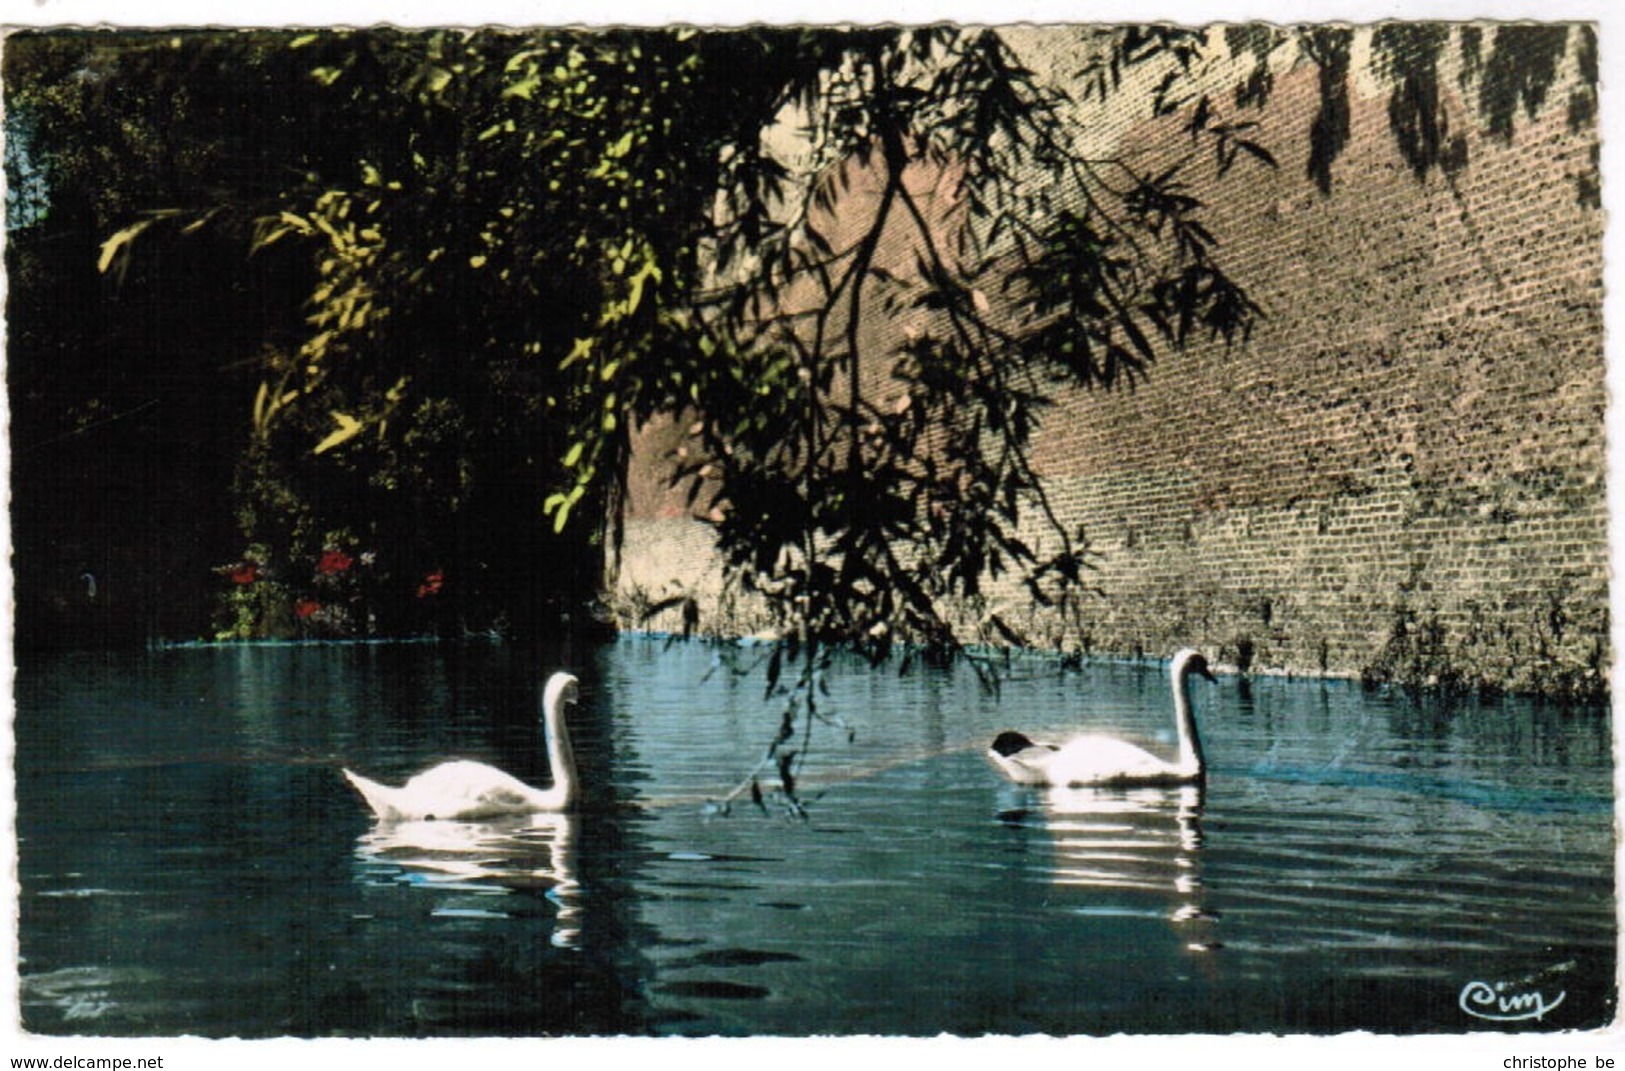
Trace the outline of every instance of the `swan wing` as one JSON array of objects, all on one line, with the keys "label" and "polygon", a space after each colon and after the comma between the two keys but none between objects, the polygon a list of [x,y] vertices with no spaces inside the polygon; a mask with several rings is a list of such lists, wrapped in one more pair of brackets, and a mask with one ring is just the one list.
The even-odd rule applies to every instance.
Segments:
[{"label": "swan wing", "polygon": [[492,766],[470,761],[455,761],[438,765],[414,777],[399,789],[390,791],[389,805],[392,817],[399,819],[474,819],[547,809],[547,794]]},{"label": "swan wing", "polygon": [[1092,734],[1073,738],[1060,747],[1049,764],[1050,784],[1061,786],[1158,783],[1177,781],[1187,775],[1179,767],[1130,742],[1112,736]]}]

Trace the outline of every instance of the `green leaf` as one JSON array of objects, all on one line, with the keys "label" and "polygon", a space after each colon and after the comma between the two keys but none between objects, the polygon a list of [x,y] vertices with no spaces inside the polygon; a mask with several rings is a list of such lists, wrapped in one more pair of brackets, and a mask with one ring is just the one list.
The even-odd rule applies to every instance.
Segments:
[{"label": "green leaf", "polygon": [[526,100],[531,100],[536,89],[541,86],[542,80],[538,72],[532,71],[526,78],[506,88],[502,93],[502,97],[515,97]]},{"label": "green leaf", "polygon": [[566,527],[571,509],[585,495],[586,485],[579,483],[568,492],[551,494],[544,502],[544,513],[552,514],[554,533],[560,533]]},{"label": "green leaf", "polygon": [[347,441],[357,435],[364,427],[363,422],[346,414],[333,410],[331,414],[339,426],[314,448],[313,453],[319,455]]},{"label": "green leaf", "polygon": [[431,93],[438,94],[444,91],[453,81],[453,72],[442,67],[432,65],[425,77],[425,85]]},{"label": "green leaf", "polygon": [[652,258],[645,262],[643,266],[630,280],[630,290],[626,305],[626,315],[630,316],[636,311],[641,301],[645,282],[652,278],[657,284],[661,279],[661,273],[657,265]]},{"label": "green leaf", "polygon": [[269,393],[269,384],[261,380],[253,406],[253,422],[256,428],[262,428],[271,410],[268,404],[270,400]]},{"label": "green leaf", "polygon": [[590,355],[595,339],[591,337],[581,338],[574,338],[571,351],[560,364],[560,369],[563,370],[568,368],[579,361],[587,359]]},{"label": "green leaf", "polygon": [[130,244],[154,222],[150,219],[140,221],[115,233],[102,244],[97,266],[98,272],[104,275],[115,262],[119,263],[121,276],[127,263]]}]

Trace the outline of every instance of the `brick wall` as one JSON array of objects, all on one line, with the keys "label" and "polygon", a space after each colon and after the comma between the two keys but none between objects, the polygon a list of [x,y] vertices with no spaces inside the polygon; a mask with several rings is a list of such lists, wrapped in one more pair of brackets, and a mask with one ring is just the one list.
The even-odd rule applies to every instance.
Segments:
[{"label": "brick wall", "polygon": [[[1257,133],[1282,164],[1215,185],[1207,162],[1188,172],[1232,276],[1244,282],[1267,315],[1244,345],[1202,345],[1163,357],[1133,390],[1061,393],[1038,438],[1035,460],[1064,519],[1084,524],[1095,552],[1100,596],[1086,615],[1086,644],[1093,652],[1161,654],[1191,642],[1257,670],[1442,680],[1523,690],[1584,691],[1599,688],[1608,630],[1601,212],[1582,203],[1575,178],[1591,172],[1595,131],[1570,131],[1561,83],[1532,120],[1522,114],[1511,144],[1484,135],[1470,105],[1452,101],[1452,129],[1469,131],[1470,164],[1450,180],[1436,172],[1420,182],[1393,146],[1384,91],[1355,89],[1348,146],[1335,165],[1329,198],[1305,176],[1306,135],[1318,100],[1312,68],[1283,73]],[[644,475],[629,502],[619,593],[694,590],[722,631],[750,631],[750,616],[714,603],[722,584],[703,529]],[[1124,131],[1138,152],[1170,158],[1190,144],[1175,120]],[[673,428],[648,428],[638,467],[657,464]],[[1046,624],[1006,591],[1006,613],[1042,637]]]}]

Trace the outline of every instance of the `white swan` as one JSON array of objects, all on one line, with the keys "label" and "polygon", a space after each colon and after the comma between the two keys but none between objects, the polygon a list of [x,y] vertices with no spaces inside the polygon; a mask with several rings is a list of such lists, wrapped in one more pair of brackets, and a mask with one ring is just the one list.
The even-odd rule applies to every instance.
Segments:
[{"label": "white swan", "polygon": [[1189,696],[1189,679],[1193,673],[1214,681],[1203,654],[1188,648],[1177,652],[1171,666],[1175,719],[1179,742],[1177,758],[1172,763],[1122,739],[1102,734],[1081,735],[1061,744],[1035,742],[1019,732],[1003,731],[994,739],[987,755],[1013,781],[1023,784],[1066,787],[1164,785],[1196,784],[1204,781],[1205,763]]},{"label": "white swan", "polygon": [[564,704],[578,700],[578,682],[574,676],[562,672],[552,675],[546,686],[543,699],[544,728],[553,779],[550,789],[537,789],[492,766],[467,760],[447,761],[419,774],[398,788],[382,785],[346,769],[342,771],[380,820],[407,821],[434,819],[473,821],[504,815],[564,811],[574,801],[577,777],[574,757],[564,717]]}]

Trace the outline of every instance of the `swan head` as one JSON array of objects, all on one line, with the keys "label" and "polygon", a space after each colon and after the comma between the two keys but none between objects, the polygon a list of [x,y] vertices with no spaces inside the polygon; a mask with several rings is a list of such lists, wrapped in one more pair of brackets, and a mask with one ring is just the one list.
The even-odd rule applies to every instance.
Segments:
[{"label": "swan head", "polygon": [[1193,648],[1183,648],[1175,654],[1172,664],[1172,675],[1176,678],[1183,678],[1193,674],[1201,676],[1211,682],[1216,680],[1204,655]]},{"label": "swan head", "polygon": [[1007,730],[997,735],[991,745],[990,750],[998,755],[1007,757],[1034,746],[1033,741],[1023,734],[1015,731]]},{"label": "swan head", "polygon": [[544,691],[543,704],[545,710],[562,710],[564,703],[573,703],[579,701],[579,684],[576,677],[566,672],[557,672],[550,678]]}]

